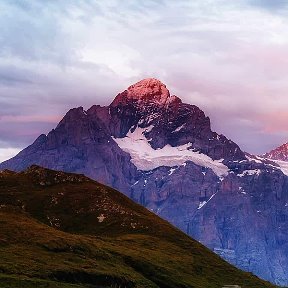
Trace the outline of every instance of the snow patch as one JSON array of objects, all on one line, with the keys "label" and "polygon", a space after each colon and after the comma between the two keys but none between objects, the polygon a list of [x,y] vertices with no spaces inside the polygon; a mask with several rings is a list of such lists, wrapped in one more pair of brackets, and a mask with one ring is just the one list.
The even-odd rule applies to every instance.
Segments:
[{"label": "snow patch", "polygon": [[169,175],[169,176],[173,174],[176,169],[177,168],[171,168],[168,175]]},{"label": "snow patch", "polygon": [[199,206],[198,206],[197,210],[201,209],[207,202],[208,201],[204,201],[200,202]]},{"label": "snow patch", "polygon": [[132,187],[138,184],[139,182],[139,180],[135,182],[132,186]]},{"label": "snow patch", "polygon": [[183,129],[181,128],[184,128],[185,124],[184,122],[184,124],[175,129],[172,133],[177,132],[178,132]]},{"label": "snow patch", "polygon": [[[287,161],[273,160],[274,162],[280,166],[280,169],[283,173],[284,174],[288,176],[288,163]],[[279,169],[279,167],[275,166],[275,168]]]},{"label": "snow patch", "polygon": [[211,168],[216,175],[219,176],[228,175],[229,168],[222,163],[223,159],[215,160],[206,155],[189,149],[191,147],[191,143],[189,143],[175,147],[168,145],[160,149],[154,150],[150,145],[144,134],[151,130],[154,126],[150,126],[146,128],[137,127],[132,133],[130,130],[124,138],[113,138],[114,140],[122,150],[130,154],[132,163],[140,170],[145,171],[149,171],[161,166],[173,167],[174,166],[184,165],[186,161],[190,161],[202,167]]},{"label": "snow patch", "polygon": [[204,201],[200,202],[200,203],[197,209],[198,210],[205,206],[217,193],[215,193],[206,201]]},{"label": "snow patch", "polygon": [[[145,130],[145,133],[147,133],[151,131],[154,127],[154,125],[151,125],[143,130]],[[136,129],[137,129],[137,128],[136,127]],[[143,133],[143,132],[142,131],[142,133]]]},{"label": "snow patch", "polygon": [[[252,155],[254,156],[251,155],[249,156],[247,155],[245,155],[246,159],[251,162],[253,161],[257,163],[263,163],[262,159],[260,157]],[[252,156],[253,157],[249,157],[251,156]]]},{"label": "snow patch", "polygon": [[253,170],[246,170],[241,173],[242,174],[237,174],[238,177],[243,177],[248,175],[250,176],[255,175],[259,176],[261,172],[261,171],[260,169],[257,169]]},{"label": "snow patch", "polygon": [[244,189],[244,188],[240,186],[239,189],[240,193],[246,195],[247,194]]}]

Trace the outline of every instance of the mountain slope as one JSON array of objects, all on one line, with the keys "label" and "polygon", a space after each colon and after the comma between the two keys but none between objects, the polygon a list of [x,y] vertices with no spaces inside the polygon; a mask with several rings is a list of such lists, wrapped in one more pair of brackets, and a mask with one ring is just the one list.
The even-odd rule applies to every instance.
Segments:
[{"label": "mountain slope", "polygon": [[264,158],[272,159],[273,160],[288,161],[288,143],[286,143],[278,147],[263,155]]},{"label": "mountain slope", "polygon": [[36,141],[13,158],[0,164],[0,169],[22,170],[33,164],[64,171],[82,173],[102,183],[117,189],[196,239],[238,267],[281,285],[288,285],[288,233],[288,182],[287,177],[288,171],[281,163],[246,154],[235,143],[211,130],[210,119],[196,106],[184,103],[176,96],[171,96],[166,86],[156,79],[144,79],[118,94],[109,106],[102,107],[95,105],[85,112],[82,107],[71,109],[54,129],[46,135],[41,135]]},{"label": "mountain slope", "polygon": [[[155,215],[130,200],[118,192],[82,176],[44,169],[36,165],[21,173],[3,171],[0,175],[0,248],[0,287],[47,287],[108,287],[221,287],[226,284],[238,284],[244,287],[275,287],[248,273],[240,271],[222,260],[203,246]],[[79,284],[74,286],[68,283]]]},{"label": "mountain slope", "polygon": [[286,143],[276,148],[265,154],[258,157],[258,159],[262,160],[265,159],[270,161],[272,165],[277,166],[278,166],[285,175],[288,175],[288,143]]}]

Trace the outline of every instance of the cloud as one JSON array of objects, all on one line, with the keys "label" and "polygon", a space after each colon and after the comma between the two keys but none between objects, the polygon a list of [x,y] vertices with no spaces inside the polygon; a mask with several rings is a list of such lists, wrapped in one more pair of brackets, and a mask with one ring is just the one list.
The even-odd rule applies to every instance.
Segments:
[{"label": "cloud", "polygon": [[0,163],[13,157],[21,151],[20,149],[10,148],[5,148],[7,149],[0,148]]},{"label": "cloud", "polygon": [[278,10],[287,9],[288,5],[287,1],[285,0],[250,0],[249,3],[256,6],[273,11]]},{"label": "cloud", "polygon": [[70,108],[80,106],[87,108],[94,104],[108,105],[116,94],[143,77],[157,77],[168,86],[173,94],[177,94],[186,102],[197,105],[209,115],[212,121],[213,129],[224,134],[241,145],[244,150],[255,153],[262,153],[287,140],[286,117],[288,82],[288,42],[287,19],[279,11],[285,8],[286,1],[236,1],[218,0],[174,1],[170,0],[154,1],[122,1],[116,0],[98,1],[94,0],[84,1],[46,1],[45,5],[40,1],[13,1],[0,2],[0,24],[2,28],[0,34],[0,148],[15,148],[24,147],[29,144],[41,133],[47,133]]}]

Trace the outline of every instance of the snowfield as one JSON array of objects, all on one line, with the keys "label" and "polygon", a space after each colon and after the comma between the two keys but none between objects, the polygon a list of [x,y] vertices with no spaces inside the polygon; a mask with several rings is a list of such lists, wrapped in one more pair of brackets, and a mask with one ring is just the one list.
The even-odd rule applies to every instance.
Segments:
[{"label": "snowfield", "polygon": [[[265,161],[269,161],[270,164],[266,164],[267,165],[271,166],[282,171],[283,173],[284,174],[288,176],[288,162],[286,161],[275,160],[268,158],[263,158],[259,156],[254,156],[254,158],[252,158],[247,155],[246,156],[247,160],[251,161],[255,161],[257,163],[263,163],[265,164]],[[272,164],[275,163],[276,165]],[[277,166],[278,165],[280,166]],[[258,174],[259,176],[259,173]]]},{"label": "snowfield", "polygon": [[219,160],[214,160],[204,154],[190,150],[191,143],[175,147],[167,145],[161,149],[153,150],[144,134],[151,130],[151,126],[146,128],[139,128],[138,126],[132,134],[130,130],[124,138],[113,138],[114,140],[122,150],[130,154],[132,163],[140,170],[144,171],[148,171],[156,168],[162,166],[172,167],[182,165],[187,161],[190,161],[200,166],[204,167],[211,168],[215,174],[219,177],[227,175],[229,170],[227,166],[222,163],[223,159]]},{"label": "snowfield", "polygon": [[[288,162],[284,161],[276,160],[271,160],[280,166],[280,170],[286,175],[288,176]],[[279,167],[274,167],[277,168],[279,169]]]}]

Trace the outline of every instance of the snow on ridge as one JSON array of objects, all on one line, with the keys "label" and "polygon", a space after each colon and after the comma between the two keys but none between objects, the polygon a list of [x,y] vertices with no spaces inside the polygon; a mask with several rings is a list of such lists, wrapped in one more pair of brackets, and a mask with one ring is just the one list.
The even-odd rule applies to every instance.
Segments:
[{"label": "snow on ridge", "polygon": [[214,160],[208,156],[188,149],[191,147],[191,142],[180,146],[174,147],[167,145],[160,149],[154,150],[150,145],[144,134],[146,132],[150,131],[153,127],[150,126],[146,128],[137,127],[132,133],[130,130],[124,138],[113,138],[114,140],[122,150],[130,154],[131,158],[131,161],[139,170],[146,171],[152,170],[158,167],[163,166],[171,167],[183,165],[186,161],[190,161],[200,166],[204,167],[211,168],[218,177],[228,175],[229,168],[222,163],[223,159],[219,160]]},{"label": "snow on ridge", "polygon": [[199,206],[198,206],[197,210],[199,210],[207,204],[217,193],[218,192],[214,193],[207,201],[204,201],[200,202]]},{"label": "snow on ridge", "polygon": [[[287,177],[288,175],[288,161],[275,160],[273,159],[267,158],[263,158],[259,156],[251,156],[254,158],[252,158],[247,155],[246,156],[247,160],[250,161],[254,161],[257,163],[262,163],[269,166],[272,166],[273,168],[281,170]],[[265,161],[269,161],[269,165],[268,163],[265,163]],[[275,163],[275,165],[272,164]]]},{"label": "snow on ridge", "polygon": [[237,174],[238,177],[242,177],[248,175],[250,176],[255,175],[259,176],[261,172],[261,170],[259,169],[256,169],[252,170],[246,170],[241,173],[242,174]]},{"label": "snow on ridge", "polygon": [[[263,163],[262,159],[263,161],[263,159],[258,156],[254,155],[256,156],[252,155],[248,155],[246,154],[245,156],[247,160],[251,162],[254,161],[257,163]],[[250,157],[251,156],[253,157]]]},{"label": "snow on ridge", "polygon": [[280,169],[283,173],[284,174],[288,176],[288,162],[286,161],[277,160],[273,160],[273,162],[274,162],[280,166],[280,168],[278,167],[274,167]]}]

